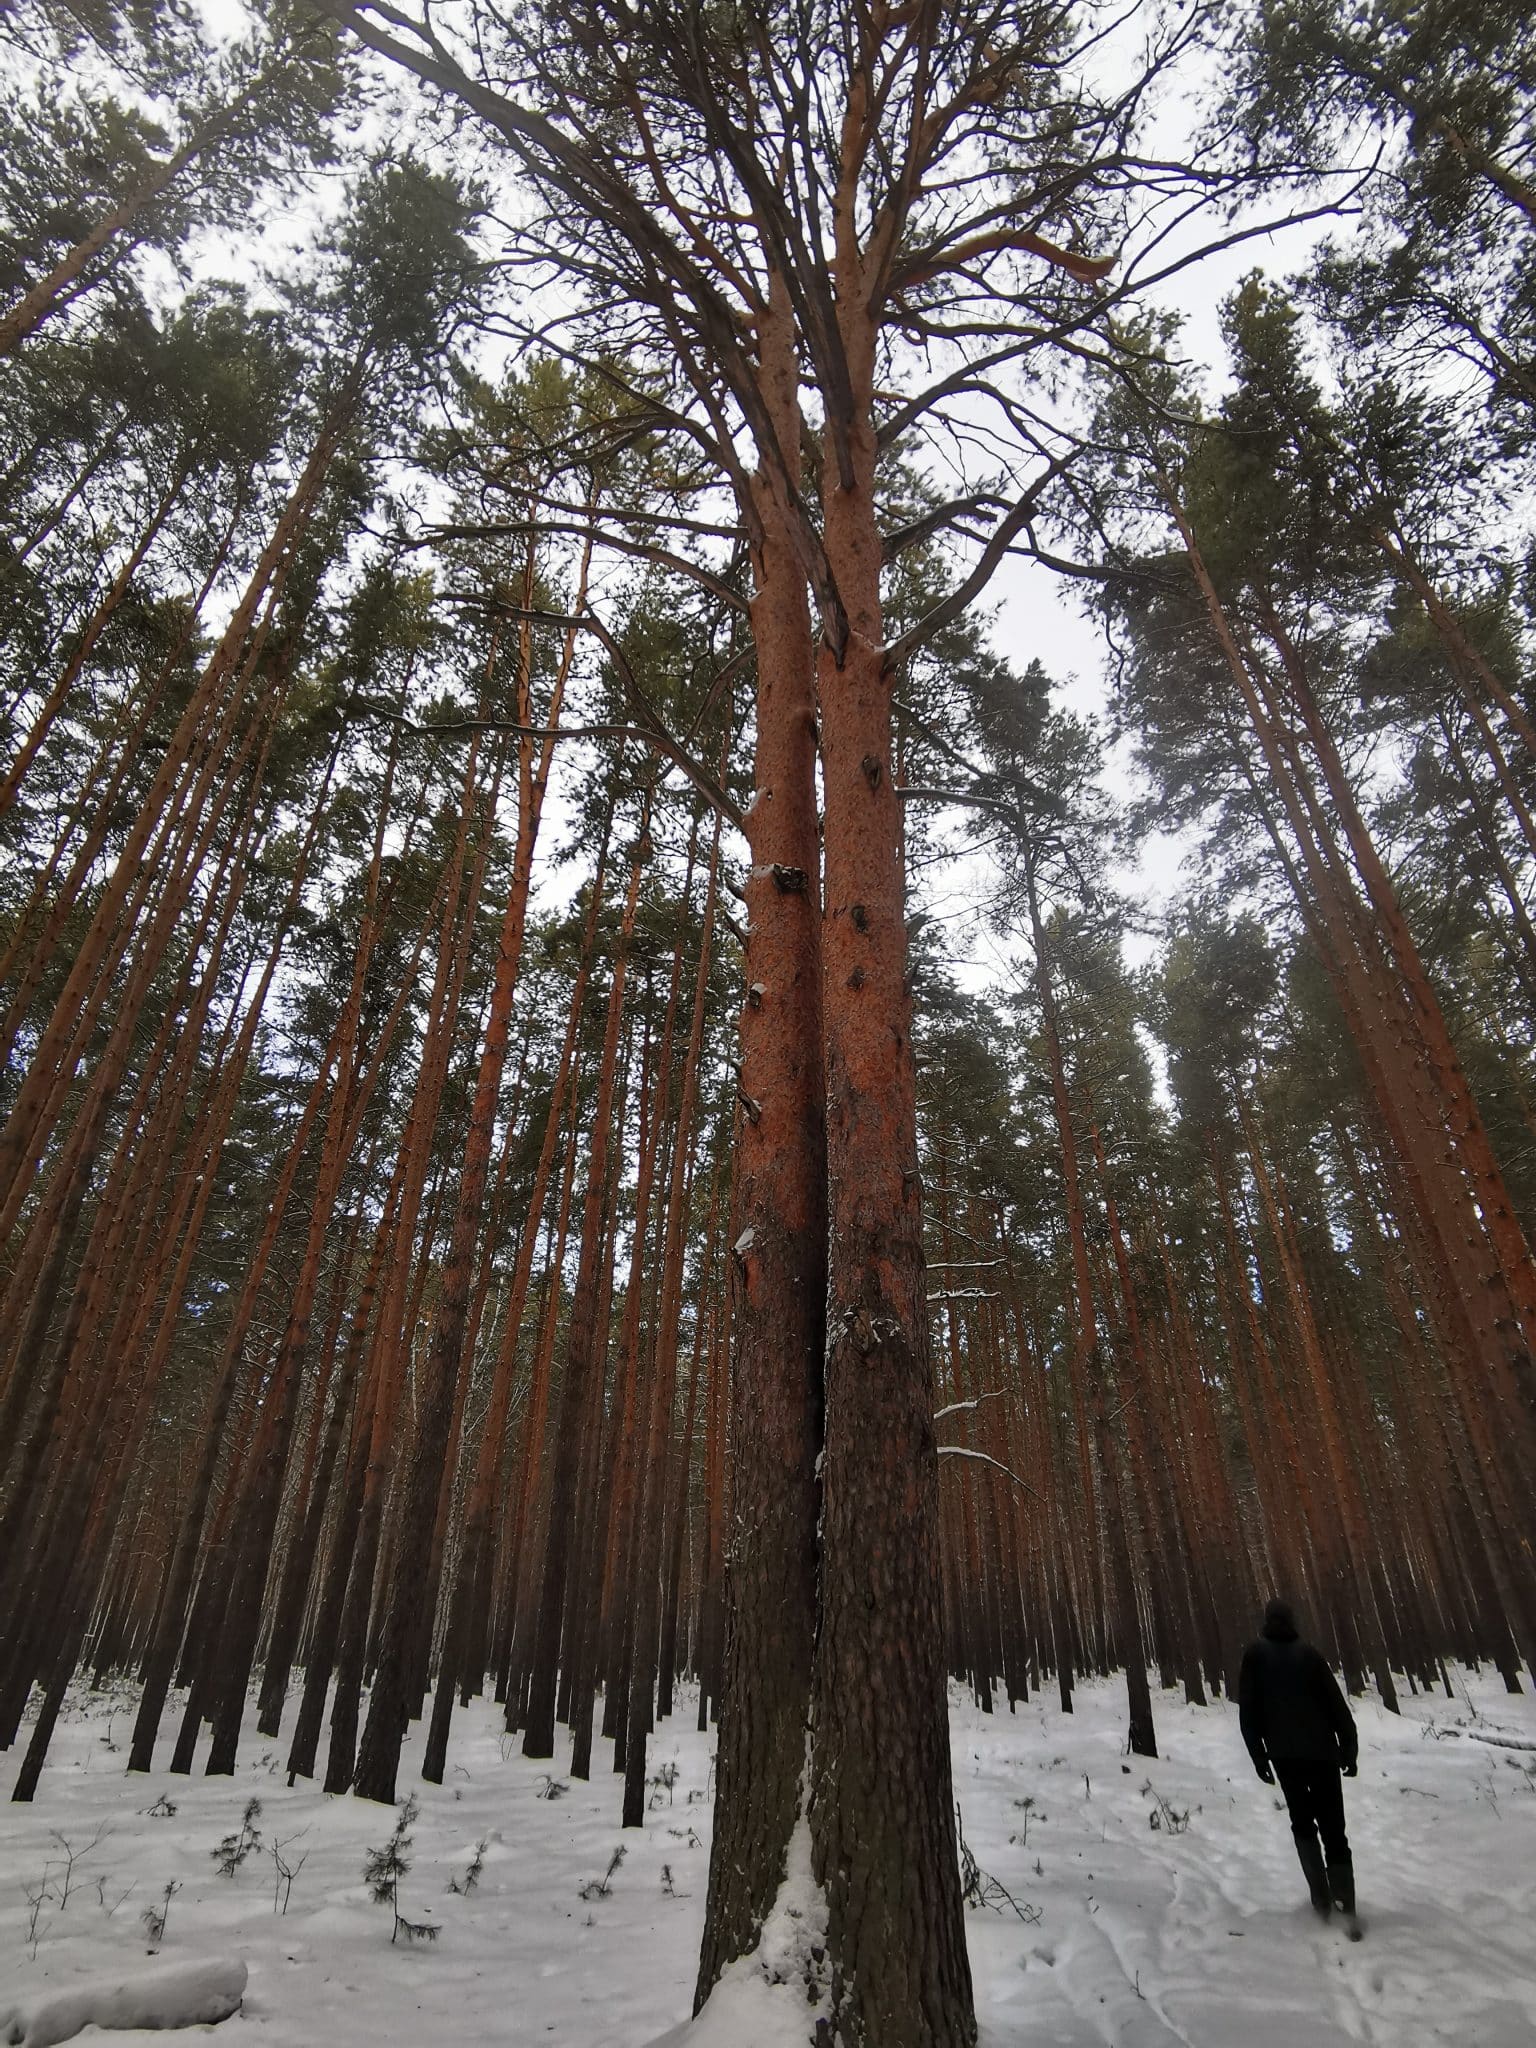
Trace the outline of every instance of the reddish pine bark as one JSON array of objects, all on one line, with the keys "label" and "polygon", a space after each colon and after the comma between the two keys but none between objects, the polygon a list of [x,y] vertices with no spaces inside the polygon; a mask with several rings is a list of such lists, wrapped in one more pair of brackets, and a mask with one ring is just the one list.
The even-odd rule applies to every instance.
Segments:
[{"label": "reddish pine bark", "polygon": [[828,1898],[830,2020],[835,2038],[892,2048],[972,2048],[975,2026],[955,1841],[940,1598],[937,1475],[904,919],[901,802],[892,776],[892,675],[886,667],[875,500],[874,378],[876,329],[856,218],[868,79],[855,73],[845,117],[843,175],[836,203],[836,319],[849,385],[846,410],[828,422],[822,496],[826,553],[846,618],[846,639],[822,647],[818,676],[825,814],[824,1022],[826,1051],[829,1251],[819,1621],[813,1676],[809,1814],[815,1873]]},{"label": "reddish pine bark", "polygon": [[644,1825],[646,1736],[654,1724],[653,1705],[659,1646],[663,1522],[677,1371],[676,1357],[686,1250],[686,1221],[697,1134],[695,1129],[699,1063],[702,1051],[720,863],[720,820],[717,813],[700,925],[699,953],[689,1033],[681,1077],[663,1241],[662,1278],[655,1325],[648,1450],[643,1468],[637,1520],[635,1634],[631,1665],[625,1759],[623,1826]]},{"label": "reddish pine bark", "polygon": [[[210,788],[227,763],[226,747],[254,669],[263,634],[251,641],[252,627],[307,528],[360,395],[365,364],[361,358],[348,372],[218,646],[200,676],[103,890],[0,1135],[0,1236],[12,1229],[30,1186],[78,1053],[90,1035],[121,958],[135,935],[135,917],[163,869],[164,855],[151,848],[158,827],[163,848],[193,836]],[[142,943],[135,962],[141,973],[153,971],[158,958]]]},{"label": "reddish pine bark", "polygon": [[550,1496],[533,1649],[523,1751],[530,1758],[553,1755],[557,1678],[571,1539],[576,1517],[579,1463],[591,1401],[592,1383],[602,1366],[595,1342],[605,1233],[603,1209],[610,1194],[609,1158],[626,978],[644,867],[650,855],[648,804],[635,848],[614,959],[590,1130],[578,1265],[572,1300],[550,1478]]},{"label": "reddish pine bark", "polygon": [[[701,2004],[726,1963],[752,1949],[783,1877],[789,1839],[800,1812],[816,1621],[816,1460],[820,1447],[826,1280],[825,1080],[823,1063],[820,856],[815,779],[816,728],[810,611],[793,537],[768,475],[754,482],[752,632],[756,655],[754,797],[746,819],[751,859],[746,888],[745,1002],[739,1022],[740,1080],[729,1255],[732,1332],[728,1433],[733,1512],[724,1520],[724,1454],[716,1424],[717,1463],[711,1493],[712,1581],[723,1570],[720,1659],[716,1819],[696,2002]],[[797,364],[786,286],[776,279],[759,328],[763,396],[790,480],[798,480],[801,437]]]}]

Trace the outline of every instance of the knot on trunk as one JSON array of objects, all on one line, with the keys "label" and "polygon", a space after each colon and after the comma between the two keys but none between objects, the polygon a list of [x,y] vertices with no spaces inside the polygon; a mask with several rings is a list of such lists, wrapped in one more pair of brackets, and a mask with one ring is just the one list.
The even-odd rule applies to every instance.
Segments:
[{"label": "knot on trunk", "polygon": [[901,1336],[901,1324],[890,1315],[872,1314],[866,1305],[861,1304],[844,1311],[843,1328],[846,1339],[861,1356],[866,1358],[873,1353],[886,1347]]},{"label": "knot on trunk", "polygon": [[774,863],[772,867],[773,880],[781,893],[790,894],[805,894],[807,885],[806,872],[800,868]]}]

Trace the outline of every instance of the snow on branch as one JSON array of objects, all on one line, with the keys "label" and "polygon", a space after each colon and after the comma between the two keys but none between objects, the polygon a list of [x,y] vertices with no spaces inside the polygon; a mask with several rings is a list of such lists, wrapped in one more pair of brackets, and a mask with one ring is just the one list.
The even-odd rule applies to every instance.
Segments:
[{"label": "snow on branch", "polygon": [[990,1391],[972,1398],[951,1403],[935,1411],[933,1418],[935,1423],[957,1413],[974,1411],[983,1401],[990,1399],[1003,1398],[1004,1389]]},{"label": "snow on branch", "polygon": [[1036,1490],[1000,1461],[983,1452],[962,1446],[942,1445],[937,1447],[938,1456],[959,1456],[985,1463],[1003,1473],[1011,1482],[1020,1487],[1033,1498],[1040,1499]]}]

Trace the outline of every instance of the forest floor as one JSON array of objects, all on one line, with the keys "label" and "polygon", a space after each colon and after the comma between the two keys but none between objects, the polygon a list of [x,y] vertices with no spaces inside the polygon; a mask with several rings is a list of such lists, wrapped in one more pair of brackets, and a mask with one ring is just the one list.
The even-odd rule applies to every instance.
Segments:
[{"label": "forest floor", "polygon": [[[370,2048],[406,2041],[442,2048],[550,2042],[565,2048],[639,2048],[662,2037],[757,2048],[803,2039],[805,2007],[782,1994],[686,2030],[706,1889],[714,1739],[693,1732],[696,1699],[686,1694],[651,1745],[651,1806],[643,1833],[619,1827],[620,1788],[605,1767],[583,1785],[527,1760],[486,1703],[456,1716],[446,1785],[418,1783],[419,1728],[407,1750],[400,1783],[421,1801],[398,1902],[405,1919],[437,1928],[436,1937],[391,1943],[392,1909],[370,1902],[362,1863],[394,1825],[387,1808],[285,1784],[283,1744],[248,1735],[234,1779],[124,1774],[132,1696],[81,1691],[67,1707],[33,1806],[0,1805],[0,2041],[56,2036],[37,2023],[51,1999],[87,1980],[191,1963],[246,1963],[250,1977],[242,2013],[206,2035],[251,2048]],[[1536,1701],[1507,1696],[1495,1677],[1455,1673],[1456,1695],[1405,1696],[1400,1718],[1360,1701],[1361,1776],[1345,1786],[1366,1939],[1358,1945],[1311,1915],[1282,1810],[1250,1769],[1229,1704],[1191,1709],[1174,1693],[1154,1693],[1161,1758],[1126,1757],[1121,1684],[1083,1684],[1069,1718],[1051,1693],[986,1717],[958,1690],[952,1695],[955,1780],[966,1841],[981,1871],[1010,1896],[968,1912],[983,2048],[1330,2048],[1343,2043],[1530,2048],[1536,2028]],[[254,1797],[262,1840],[231,1877],[217,1873],[216,1851]],[[152,1942],[143,1918],[173,1884],[163,1938]],[[294,1875],[285,1912],[273,1845]],[[480,1842],[484,1866],[472,1890],[461,1888]],[[115,2031],[122,2048],[165,2036]]]}]

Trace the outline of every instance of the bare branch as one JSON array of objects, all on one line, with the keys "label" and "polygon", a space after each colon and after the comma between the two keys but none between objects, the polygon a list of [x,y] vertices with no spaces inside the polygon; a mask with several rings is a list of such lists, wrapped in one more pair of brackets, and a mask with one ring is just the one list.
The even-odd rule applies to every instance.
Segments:
[{"label": "bare branch", "polygon": [[997,525],[971,574],[887,649],[887,663],[894,670],[938,632],[962,614],[985,587],[1017,535],[1027,527],[1046,491],[1068,466],[1071,452],[1058,457],[1020,498]]}]

